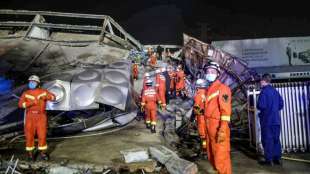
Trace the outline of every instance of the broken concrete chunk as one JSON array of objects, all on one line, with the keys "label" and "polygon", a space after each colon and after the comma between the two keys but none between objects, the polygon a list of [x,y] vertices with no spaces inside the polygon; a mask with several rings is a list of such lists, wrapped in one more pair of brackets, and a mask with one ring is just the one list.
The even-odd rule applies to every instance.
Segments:
[{"label": "broken concrete chunk", "polygon": [[175,112],[176,109],[176,105],[172,104],[169,104],[169,106],[168,104],[166,108],[168,112],[173,112],[171,113]]},{"label": "broken concrete chunk", "polygon": [[123,156],[126,163],[139,162],[145,161],[149,159],[149,155],[147,150],[146,149],[138,148],[136,149],[125,150],[120,152]]},{"label": "broken concrete chunk", "polygon": [[198,173],[198,168],[196,164],[186,160],[182,159],[178,157],[172,156],[173,157],[169,159],[165,165],[170,174],[194,174]]},{"label": "broken concrete chunk", "polygon": [[191,100],[186,100],[188,101],[184,101],[181,105],[180,107],[184,109],[185,110],[189,110],[193,105],[193,101]]},{"label": "broken concrete chunk", "polygon": [[156,167],[157,162],[153,160],[149,160],[147,161],[139,162],[135,162],[126,164],[123,166],[121,166],[121,168],[125,168],[126,170],[126,167],[129,171],[130,172],[136,172],[140,170],[143,170],[148,173],[154,172]]},{"label": "broken concrete chunk", "polygon": [[156,147],[150,147],[149,150],[152,157],[161,163],[164,164],[173,156],[177,156],[173,151],[169,149],[164,146],[158,146]]},{"label": "broken concrete chunk", "polygon": [[57,167],[52,167],[50,168],[48,173],[51,174],[77,174],[81,173],[79,170],[67,167],[59,166]]},{"label": "broken concrete chunk", "polygon": [[159,146],[155,147],[151,147],[149,148],[151,156],[161,163],[165,165],[170,174],[194,174],[198,173],[198,168],[196,164],[186,160],[179,158],[177,154],[171,150],[163,146]]},{"label": "broken concrete chunk", "polygon": [[191,118],[193,110],[193,107],[185,113],[185,117],[189,119]]}]

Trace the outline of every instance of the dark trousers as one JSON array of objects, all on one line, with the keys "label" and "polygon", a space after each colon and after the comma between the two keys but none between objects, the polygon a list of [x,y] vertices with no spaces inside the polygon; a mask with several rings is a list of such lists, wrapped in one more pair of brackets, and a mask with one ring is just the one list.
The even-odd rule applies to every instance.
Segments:
[{"label": "dark trousers", "polygon": [[264,156],[266,161],[280,160],[281,156],[281,149],[280,136],[280,132],[281,128],[280,125],[273,125],[269,126],[262,126],[261,131],[262,143],[264,150]]}]

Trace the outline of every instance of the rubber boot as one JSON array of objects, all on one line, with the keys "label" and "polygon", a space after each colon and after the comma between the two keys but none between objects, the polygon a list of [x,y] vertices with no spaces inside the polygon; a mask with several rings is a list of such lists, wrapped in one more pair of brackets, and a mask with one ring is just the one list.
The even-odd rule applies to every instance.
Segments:
[{"label": "rubber boot", "polygon": [[35,160],[34,155],[34,151],[28,151],[27,156],[27,160],[30,161],[34,161]]},{"label": "rubber boot", "polygon": [[40,160],[44,161],[48,161],[49,159],[49,157],[47,153],[45,152],[47,151],[41,151],[40,154]]},{"label": "rubber boot", "polygon": [[151,133],[156,133],[156,126],[154,125],[152,125],[151,129]]},{"label": "rubber boot", "polygon": [[151,124],[150,123],[146,123],[146,128],[149,129],[151,128]]}]

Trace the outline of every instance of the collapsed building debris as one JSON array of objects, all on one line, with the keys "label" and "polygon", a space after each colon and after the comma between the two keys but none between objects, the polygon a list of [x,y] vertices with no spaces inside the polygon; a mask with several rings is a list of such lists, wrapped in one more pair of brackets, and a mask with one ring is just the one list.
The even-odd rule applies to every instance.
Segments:
[{"label": "collapsed building debris", "polygon": [[[56,94],[56,102],[48,103],[47,109],[53,111],[49,115],[49,135],[71,134],[83,131],[87,132],[126,125],[135,118],[136,109],[135,102],[135,93],[132,88],[131,73],[131,61],[143,46],[129,34],[117,23],[111,17],[104,15],[79,14],[38,11],[0,10],[0,16],[5,16],[4,20],[14,19],[16,21],[0,21],[0,65],[1,73],[14,82],[14,89],[6,90],[6,93],[0,96],[0,126],[1,134],[8,134],[22,130],[23,124],[23,111],[17,108],[18,98],[26,88],[25,83],[28,75],[35,74],[40,76],[43,82],[42,86]],[[56,24],[64,18],[69,18],[73,20],[86,20],[99,26],[88,26],[64,24]],[[25,21],[24,16],[34,17],[31,22]],[[54,23],[46,23],[53,18]],[[137,50],[132,54],[131,48]]]},{"label": "collapsed building debris", "polygon": [[174,174],[196,174],[198,171],[197,165],[194,163],[188,161],[181,158],[179,158],[177,154],[171,150],[163,146],[158,146],[160,147],[151,147],[149,148],[151,156],[157,160],[162,164],[164,164],[167,169],[169,173]]}]

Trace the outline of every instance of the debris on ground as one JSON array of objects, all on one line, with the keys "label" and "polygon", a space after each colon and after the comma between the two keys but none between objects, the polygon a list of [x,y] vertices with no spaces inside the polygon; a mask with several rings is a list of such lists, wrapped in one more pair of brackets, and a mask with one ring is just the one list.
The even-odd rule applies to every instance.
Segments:
[{"label": "debris on ground", "polygon": [[149,155],[147,150],[146,149],[138,148],[137,149],[133,149],[121,151],[121,153],[123,156],[125,163],[127,163],[140,162],[145,161],[149,159]]},{"label": "debris on ground", "polygon": [[159,146],[157,147],[151,147],[149,148],[151,156],[157,160],[166,167],[169,173],[174,174],[194,174],[198,173],[198,168],[196,164],[186,160],[179,157],[176,153],[169,149],[164,146]]}]

